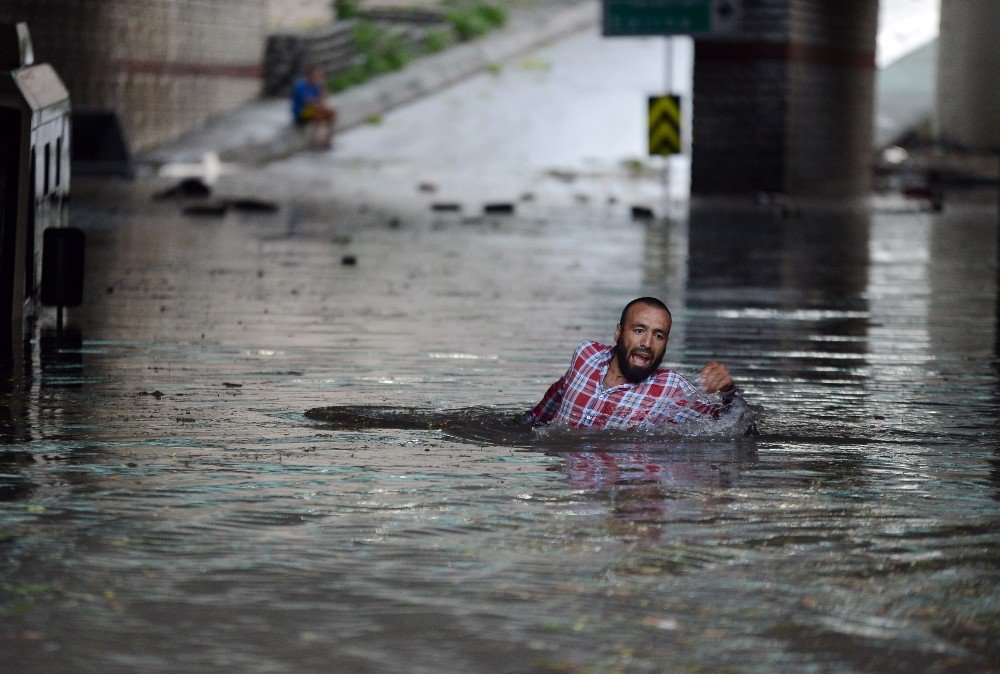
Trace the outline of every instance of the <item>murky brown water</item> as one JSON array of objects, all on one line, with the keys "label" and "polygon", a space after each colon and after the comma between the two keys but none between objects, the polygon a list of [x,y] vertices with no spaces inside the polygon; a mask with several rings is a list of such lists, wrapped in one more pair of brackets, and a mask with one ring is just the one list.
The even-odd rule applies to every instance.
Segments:
[{"label": "murky brown water", "polygon": [[[275,215],[231,213],[221,220],[180,217],[176,205],[119,195],[73,207],[89,238],[88,283],[78,347],[36,342],[23,382],[6,394],[0,474],[0,654],[5,670],[611,671],[976,671],[996,668],[1000,542],[995,212],[954,206],[942,214],[821,215],[784,220],[760,212],[735,210],[647,224],[629,221],[624,204],[551,208],[521,203],[517,217],[465,221],[458,215],[386,214],[349,205],[287,206]],[[539,398],[582,339],[609,338],[622,303],[647,292],[664,297],[674,310],[675,329],[665,362],[691,374],[709,357],[726,361],[763,414],[755,440],[536,435],[511,426],[510,419]],[[386,412],[404,422],[331,424],[306,419],[305,410],[326,405]]]}]

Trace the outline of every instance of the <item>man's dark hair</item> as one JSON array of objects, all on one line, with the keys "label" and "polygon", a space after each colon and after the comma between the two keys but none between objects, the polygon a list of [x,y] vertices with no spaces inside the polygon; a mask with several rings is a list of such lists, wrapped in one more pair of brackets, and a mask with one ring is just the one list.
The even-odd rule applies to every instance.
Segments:
[{"label": "man's dark hair", "polygon": [[672,315],[667,306],[660,300],[654,297],[640,297],[629,302],[624,308],[620,316],[619,324],[624,330],[627,313],[632,306],[638,304],[644,304],[665,311],[672,322]]}]

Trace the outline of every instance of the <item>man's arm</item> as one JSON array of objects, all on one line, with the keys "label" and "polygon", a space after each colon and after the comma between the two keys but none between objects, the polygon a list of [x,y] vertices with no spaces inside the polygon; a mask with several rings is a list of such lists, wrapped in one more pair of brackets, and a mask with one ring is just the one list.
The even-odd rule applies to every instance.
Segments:
[{"label": "man's arm", "polygon": [[565,389],[566,374],[550,386],[539,403],[525,414],[523,418],[524,422],[532,426],[549,424],[555,417],[562,402]]},{"label": "man's arm", "polygon": [[703,390],[709,394],[717,392],[726,393],[734,390],[734,382],[726,366],[720,362],[712,360],[703,367],[700,374],[700,379]]},{"label": "man's arm", "polygon": [[699,380],[703,392],[707,394],[719,393],[721,397],[721,403],[708,403],[697,400],[689,407],[703,417],[708,416],[717,419],[730,408],[736,397],[740,396],[740,391],[735,385],[731,375],[726,366],[720,362],[712,360],[701,369]]},{"label": "man's arm", "polygon": [[[716,361],[712,361],[702,368],[699,379],[701,390],[681,375],[675,373],[674,386],[670,389],[669,396],[672,400],[671,404],[667,407],[669,411],[666,420],[678,424],[705,420],[706,418],[717,419],[730,408],[739,393],[726,366]],[[711,394],[720,392],[721,402],[711,402],[700,394]]]}]

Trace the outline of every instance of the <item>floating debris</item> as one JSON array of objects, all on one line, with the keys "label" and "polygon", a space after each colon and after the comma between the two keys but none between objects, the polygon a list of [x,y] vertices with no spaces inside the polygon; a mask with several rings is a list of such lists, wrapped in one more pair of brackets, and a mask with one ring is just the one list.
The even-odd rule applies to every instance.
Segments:
[{"label": "floating debris", "polygon": [[515,211],[515,207],[513,203],[503,202],[499,202],[497,203],[491,203],[485,204],[483,210],[484,214],[503,215],[512,215]]},{"label": "floating debris", "polygon": [[418,185],[418,191],[423,192],[432,193],[437,191],[437,185],[429,182],[423,182]]},{"label": "floating debris", "polygon": [[549,176],[558,180],[569,183],[574,181],[580,176],[574,171],[563,169],[551,169],[547,172]]},{"label": "floating debris", "polygon": [[653,210],[649,207],[637,205],[633,205],[631,208],[631,216],[633,220],[652,220],[655,216]]},{"label": "floating debris", "polygon": [[176,185],[155,195],[153,198],[158,200],[171,198],[190,197],[206,197],[211,194],[211,190],[200,178],[186,178]]},{"label": "floating debris", "polygon": [[461,204],[454,202],[436,202],[431,204],[431,210],[438,212],[458,212],[462,210]]},{"label": "floating debris", "polygon": [[357,263],[357,258],[353,255],[346,255],[341,258],[341,264],[345,266],[355,266]]},{"label": "floating debris", "polygon": [[621,166],[630,177],[637,178],[641,176],[648,168],[642,159],[631,158],[630,159],[626,159],[621,162]]},{"label": "floating debris", "polygon": [[266,201],[252,198],[240,198],[235,199],[230,202],[231,207],[237,210],[255,212],[275,212],[279,209],[278,204],[270,201]]},{"label": "floating debris", "polygon": [[545,71],[551,69],[551,63],[537,58],[528,57],[521,59],[518,63],[518,65],[521,69],[526,70]]}]

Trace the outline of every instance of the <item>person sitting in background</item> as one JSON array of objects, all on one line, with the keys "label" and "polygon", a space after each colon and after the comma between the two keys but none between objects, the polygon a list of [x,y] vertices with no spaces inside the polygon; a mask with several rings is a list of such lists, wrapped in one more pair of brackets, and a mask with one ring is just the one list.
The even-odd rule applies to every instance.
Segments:
[{"label": "person sitting in background", "polygon": [[668,308],[657,298],[643,296],[627,304],[616,327],[614,347],[591,341],[583,342],[574,353],[571,365],[564,376],[551,385],[540,402],[524,415],[524,422],[534,426],[557,422],[568,426],[611,429],[648,428],[718,417],[739,394],[725,365],[713,360],[702,368],[700,377],[703,393],[722,393],[722,404],[708,403],[698,399],[698,389],[678,372],[659,368],[665,351],[672,322]]},{"label": "person sitting in background", "polygon": [[300,78],[295,82],[292,93],[292,112],[294,123],[298,126],[311,126],[315,128],[313,143],[316,148],[328,149],[332,147],[333,138],[337,115],[336,110],[326,103],[327,94],[324,76],[322,70],[317,67],[312,67],[306,76]]}]

